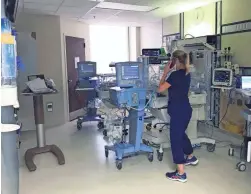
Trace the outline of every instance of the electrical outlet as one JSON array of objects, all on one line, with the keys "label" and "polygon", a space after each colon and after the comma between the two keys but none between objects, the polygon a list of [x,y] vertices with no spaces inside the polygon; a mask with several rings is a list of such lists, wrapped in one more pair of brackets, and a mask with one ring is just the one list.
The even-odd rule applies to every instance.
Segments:
[{"label": "electrical outlet", "polygon": [[54,103],[50,102],[48,103],[47,103],[46,107],[48,112],[53,112],[53,104]]}]

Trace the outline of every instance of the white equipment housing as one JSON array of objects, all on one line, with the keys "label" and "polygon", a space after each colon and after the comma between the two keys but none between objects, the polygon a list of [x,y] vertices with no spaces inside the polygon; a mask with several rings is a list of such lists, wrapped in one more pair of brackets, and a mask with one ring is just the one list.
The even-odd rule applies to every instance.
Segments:
[{"label": "white equipment housing", "polygon": [[[191,141],[193,145],[204,143],[211,145],[215,145],[215,140],[208,138],[202,137],[204,138],[199,138],[198,135],[197,124],[199,120],[204,120],[206,119],[205,112],[206,98],[206,94],[204,93],[202,94],[190,94],[189,99],[191,105],[193,110],[192,117],[186,132]],[[160,145],[159,153],[162,153],[164,148],[170,148],[170,141],[169,132],[165,131],[160,132],[157,130],[152,130],[150,131],[146,131],[143,135],[143,139],[148,141],[152,143]],[[166,109],[165,113],[168,117],[167,117],[161,121],[168,122],[170,120],[168,114]],[[167,98],[165,98],[166,102],[167,104]],[[163,115],[161,112],[158,114]],[[156,114],[153,115],[156,116]]]}]

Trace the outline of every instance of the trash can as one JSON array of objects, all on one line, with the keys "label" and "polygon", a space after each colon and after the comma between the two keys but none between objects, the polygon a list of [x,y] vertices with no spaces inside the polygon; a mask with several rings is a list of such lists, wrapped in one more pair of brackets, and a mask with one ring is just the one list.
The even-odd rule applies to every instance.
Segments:
[{"label": "trash can", "polygon": [[14,110],[13,106],[8,106],[6,107],[1,107],[1,194],[18,194],[19,192],[19,161],[18,157],[17,140],[17,131],[19,128],[19,126],[15,124],[14,111]]}]

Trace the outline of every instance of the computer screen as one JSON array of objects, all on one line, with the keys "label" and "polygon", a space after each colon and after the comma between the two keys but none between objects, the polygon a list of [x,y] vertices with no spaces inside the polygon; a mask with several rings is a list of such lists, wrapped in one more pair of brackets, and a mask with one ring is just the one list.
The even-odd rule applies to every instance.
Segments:
[{"label": "computer screen", "polygon": [[152,56],[158,57],[161,53],[161,49],[142,49],[142,55],[147,56],[153,57]]},{"label": "computer screen", "polygon": [[78,76],[79,78],[83,78],[96,76],[96,62],[86,61],[81,61],[77,63],[78,67],[78,70],[77,68]]},{"label": "computer screen", "polygon": [[251,76],[243,76],[241,77],[242,85],[242,89],[251,89]]},{"label": "computer screen", "polygon": [[135,79],[139,79],[139,66],[137,65],[123,65],[122,68],[122,79],[125,80]]},{"label": "computer screen", "polygon": [[80,64],[80,68],[81,74],[82,72],[89,73],[93,73],[94,71],[94,65],[92,64]]}]

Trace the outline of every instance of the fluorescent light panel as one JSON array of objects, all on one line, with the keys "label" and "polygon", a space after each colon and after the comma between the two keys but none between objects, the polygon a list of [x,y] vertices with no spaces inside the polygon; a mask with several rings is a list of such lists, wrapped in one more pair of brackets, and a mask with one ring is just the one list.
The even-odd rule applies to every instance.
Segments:
[{"label": "fluorescent light panel", "polygon": [[154,9],[153,7],[146,6],[142,6],[126,4],[118,3],[106,2],[102,2],[100,3],[96,6],[97,8],[110,9],[120,10],[131,11],[146,12],[150,11]]}]

